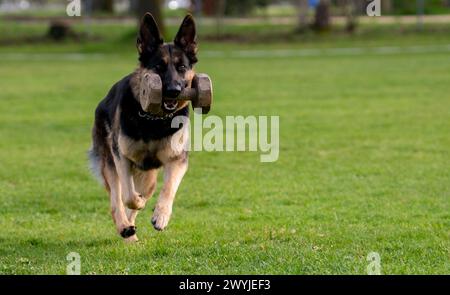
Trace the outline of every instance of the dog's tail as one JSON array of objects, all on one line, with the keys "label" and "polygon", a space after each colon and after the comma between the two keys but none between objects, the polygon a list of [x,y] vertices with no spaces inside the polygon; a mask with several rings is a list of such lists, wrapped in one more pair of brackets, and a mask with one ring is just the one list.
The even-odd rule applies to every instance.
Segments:
[{"label": "dog's tail", "polygon": [[91,171],[93,175],[99,182],[101,184],[104,186],[106,185],[105,182],[102,172],[103,163],[102,162],[103,160],[98,151],[94,145],[92,145],[88,152],[89,166]]}]

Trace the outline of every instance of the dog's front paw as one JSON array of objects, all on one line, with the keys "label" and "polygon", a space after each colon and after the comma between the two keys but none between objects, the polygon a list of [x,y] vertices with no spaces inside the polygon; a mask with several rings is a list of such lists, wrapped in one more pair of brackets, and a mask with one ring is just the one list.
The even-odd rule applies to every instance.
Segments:
[{"label": "dog's front paw", "polygon": [[153,226],[156,230],[161,231],[165,229],[170,219],[171,214],[171,210],[170,208],[162,207],[156,207],[152,218],[151,221],[153,225]]},{"label": "dog's front paw", "polygon": [[144,208],[146,203],[146,199],[141,195],[135,192],[131,192],[126,199],[125,204],[129,209],[136,210],[140,210]]},{"label": "dog's front paw", "polygon": [[120,235],[125,239],[130,237],[135,236],[136,232],[136,227],[134,226],[127,226],[129,227],[125,227],[121,230],[120,231]]}]

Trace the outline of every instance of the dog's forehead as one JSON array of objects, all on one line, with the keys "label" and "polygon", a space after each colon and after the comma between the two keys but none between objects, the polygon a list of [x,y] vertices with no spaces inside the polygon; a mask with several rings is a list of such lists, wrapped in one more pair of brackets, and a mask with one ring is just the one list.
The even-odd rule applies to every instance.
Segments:
[{"label": "dog's forehead", "polygon": [[186,61],[187,59],[183,51],[171,43],[166,43],[162,46],[161,51],[161,55],[164,60],[168,63],[169,62],[177,63]]},{"label": "dog's forehead", "polygon": [[162,60],[166,63],[168,63],[170,59],[170,51],[168,47],[167,47],[165,43],[162,47],[161,45],[157,53],[158,54],[154,54],[159,57],[158,58]]}]

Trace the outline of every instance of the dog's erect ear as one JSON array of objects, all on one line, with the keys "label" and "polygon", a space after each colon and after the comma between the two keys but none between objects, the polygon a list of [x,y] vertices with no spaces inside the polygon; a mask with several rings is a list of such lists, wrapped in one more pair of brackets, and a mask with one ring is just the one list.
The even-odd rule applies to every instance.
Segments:
[{"label": "dog's erect ear", "polygon": [[137,47],[139,54],[147,54],[151,53],[163,43],[163,39],[162,38],[155,20],[151,14],[147,12],[142,19],[140,27],[139,34],[137,41]]},{"label": "dog's erect ear", "polygon": [[174,44],[182,49],[186,54],[192,64],[196,63],[197,61],[196,55],[197,51],[196,34],[196,28],[194,20],[192,15],[188,14],[184,19],[176,36],[174,40]]}]

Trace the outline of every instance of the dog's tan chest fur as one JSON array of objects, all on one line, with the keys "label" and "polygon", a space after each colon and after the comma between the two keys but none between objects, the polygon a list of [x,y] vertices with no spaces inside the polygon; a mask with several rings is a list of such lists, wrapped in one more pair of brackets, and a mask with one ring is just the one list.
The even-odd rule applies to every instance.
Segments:
[{"label": "dog's tan chest fur", "polygon": [[184,146],[185,148],[189,136],[187,127],[183,127],[171,136],[158,140],[150,141],[146,143],[142,140],[136,141],[121,133],[118,138],[118,144],[120,152],[133,162],[137,164],[141,163],[148,157],[156,157],[163,165],[174,160],[184,157],[185,153]]}]

